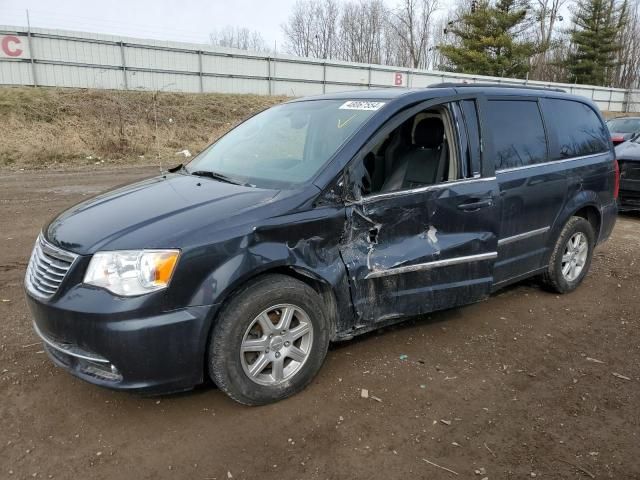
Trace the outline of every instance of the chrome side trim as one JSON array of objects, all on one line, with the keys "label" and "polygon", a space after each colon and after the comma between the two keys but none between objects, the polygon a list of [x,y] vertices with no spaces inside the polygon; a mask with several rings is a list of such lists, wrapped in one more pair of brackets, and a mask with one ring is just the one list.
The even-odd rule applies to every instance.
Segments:
[{"label": "chrome side trim", "polygon": [[96,354],[91,354],[80,349],[70,344],[63,344],[55,341],[47,337],[40,331],[35,322],[34,321],[33,326],[35,331],[42,341],[50,347],[67,355],[86,360],[99,363],[110,363],[109,360]]},{"label": "chrome side trim", "polygon": [[363,197],[359,200],[354,202],[350,202],[350,204],[363,204],[383,199],[425,192],[427,191],[443,189],[463,184],[479,182],[492,181],[496,180],[495,176],[491,177],[477,177],[458,180],[420,187],[412,189],[400,190],[391,192],[375,194]]},{"label": "chrome side trim", "polygon": [[372,271],[365,276],[365,279],[377,278],[424,270],[465,263],[494,259],[498,257],[497,252],[489,252],[487,253],[479,254],[434,261],[382,270]]},{"label": "chrome side trim", "polygon": [[606,151],[608,152],[604,152],[577,157],[566,159],[556,160],[533,164],[496,170],[496,173],[504,173],[537,167],[546,166],[576,161],[588,159],[603,156],[611,152]]},{"label": "chrome side trim", "polygon": [[530,231],[508,237],[498,240],[498,246],[500,246],[508,244],[525,239],[544,234],[550,230],[549,226]]}]

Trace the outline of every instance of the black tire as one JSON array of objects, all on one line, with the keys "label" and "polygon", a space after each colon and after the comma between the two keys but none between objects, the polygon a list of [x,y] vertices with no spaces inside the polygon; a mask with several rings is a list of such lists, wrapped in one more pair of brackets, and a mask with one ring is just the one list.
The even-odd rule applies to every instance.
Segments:
[{"label": "black tire", "polygon": [[[288,276],[276,274],[269,274],[250,282],[233,295],[220,312],[217,322],[212,330],[209,344],[208,363],[210,377],[220,389],[237,402],[247,405],[262,405],[274,402],[298,393],[310,383],[321,367],[327,352],[330,338],[329,326],[323,304],[319,295],[305,283]],[[240,348],[246,333],[257,317],[268,308],[283,304],[289,304],[300,308],[312,325],[312,337],[306,358],[297,369],[289,378],[283,378],[278,384],[262,385],[251,379],[245,368],[252,366],[250,362],[241,360]],[[266,350],[274,356],[277,346],[269,345],[273,348]],[[283,356],[283,362],[293,362]],[[262,352],[254,355],[269,355]],[[260,341],[265,334],[261,333]]]},{"label": "black tire", "polygon": [[[547,270],[543,275],[543,283],[551,290],[558,293],[567,293],[575,290],[587,274],[591,264],[595,242],[595,234],[592,225],[585,219],[581,217],[571,217],[564,226],[557,240],[551,255]],[[576,233],[581,233],[586,237],[588,248],[586,259],[581,271],[577,277],[573,279],[568,279],[563,273],[563,257],[569,241]]]}]

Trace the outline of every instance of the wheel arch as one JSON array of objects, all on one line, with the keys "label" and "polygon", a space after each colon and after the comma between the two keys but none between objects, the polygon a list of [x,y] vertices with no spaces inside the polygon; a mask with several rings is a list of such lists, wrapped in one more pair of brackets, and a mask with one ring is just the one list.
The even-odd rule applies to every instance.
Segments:
[{"label": "wheel arch", "polygon": [[205,333],[207,338],[205,347],[208,348],[209,338],[212,330],[215,326],[219,318],[219,314],[223,309],[224,305],[230,301],[247,283],[255,281],[262,277],[273,274],[277,274],[287,276],[296,279],[309,286],[321,297],[322,303],[326,306],[325,313],[329,326],[331,340],[335,337],[340,317],[340,310],[336,293],[334,286],[326,279],[306,268],[290,265],[272,265],[259,270],[255,270],[245,275],[238,278],[221,293],[216,302],[216,308],[209,322]]},{"label": "wheel arch", "polygon": [[245,276],[237,281],[220,296],[220,300],[203,333],[203,378],[207,370],[208,354],[211,338],[211,333],[217,322],[225,304],[229,302],[247,283],[256,281],[260,278],[273,274],[277,274],[294,278],[304,283],[317,292],[326,307],[325,311],[327,320],[329,324],[330,338],[333,342],[336,337],[340,316],[336,294],[333,286],[325,279],[307,269],[296,266],[284,265],[275,265]]},{"label": "wheel arch", "polygon": [[581,190],[571,197],[565,204],[552,226],[548,244],[553,245],[564,226],[571,217],[578,216],[586,219],[593,226],[596,239],[598,239],[599,234],[602,224],[602,215],[599,206],[601,202],[596,192],[587,190]]},{"label": "wheel arch", "polygon": [[322,303],[326,306],[325,311],[327,321],[329,322],[330,336],[333,339],[336,333],[339,316],[338,303],[334,288],[328,281],[311,271],[297,266],[277,266],[257,274],[254,278],[265,275],[272,274],[279,274],[292,277],[311,287],[321,297]]},{"label": "wheel arch", "polygon": [[551,256],[555,244],[562,230],[571,217],[577,216],[585,219],[590,223],[594,230],[595,239],[597,244],[602,226],[602,214],[598,205],[600,204],[597,194],[595,192],[582,190],[567,202],[551,228],[547,241],[547,252],[543,264],[547,264]]},{"label": "wheel arch", "polygon": [[594,231],[596,244],[599,238],[602,222],[602,216],[600,210],[596,206],[592,204],[588,204],[574,211],[570,218],[573,216],[581,217],[588,221],[591,225]]}]

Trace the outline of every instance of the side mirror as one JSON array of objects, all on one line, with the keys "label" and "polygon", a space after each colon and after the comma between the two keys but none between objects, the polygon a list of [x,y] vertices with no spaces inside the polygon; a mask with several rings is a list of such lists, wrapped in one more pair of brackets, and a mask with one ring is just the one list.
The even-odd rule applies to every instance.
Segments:
[{"label": "side mirror", "polygon": [[348,183],[346,180],[346,172],[342,172],[335,178],[329,186],[325,189],[323,194],[319,198],[319,202],[318,200],[315,205],[340,204],[348,203],[350,201],[347,197],[346,190],[346,186]]},{"label": "side mirror", "polygon": [[[344,172],[343,175],[342,195],[345,203],[352,203],[359,202],[362,198],[362,196],[368,193],[370,189],[370,177],[367,172],[362,166],[358,168],[353,168]],[[361,166],[363,164],[359,162]]]}]

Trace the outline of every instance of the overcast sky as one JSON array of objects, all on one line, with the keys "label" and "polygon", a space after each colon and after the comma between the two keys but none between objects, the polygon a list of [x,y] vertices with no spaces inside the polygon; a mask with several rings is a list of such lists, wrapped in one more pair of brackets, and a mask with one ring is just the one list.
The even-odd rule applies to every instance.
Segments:
[{"label": "overcast sky", "polygon": [[0,24],[26,26],[25,9],[29,10],[32,26],[97,32],[148,38],[193,42],[208,42],[208,36],[211,31],[222,28],[227,25],[247,27],[261,32],[270,48],[277,40],[279,47],[284,40],[280,25],[285,22],[296,0],[18,0],[0,0]]}]

